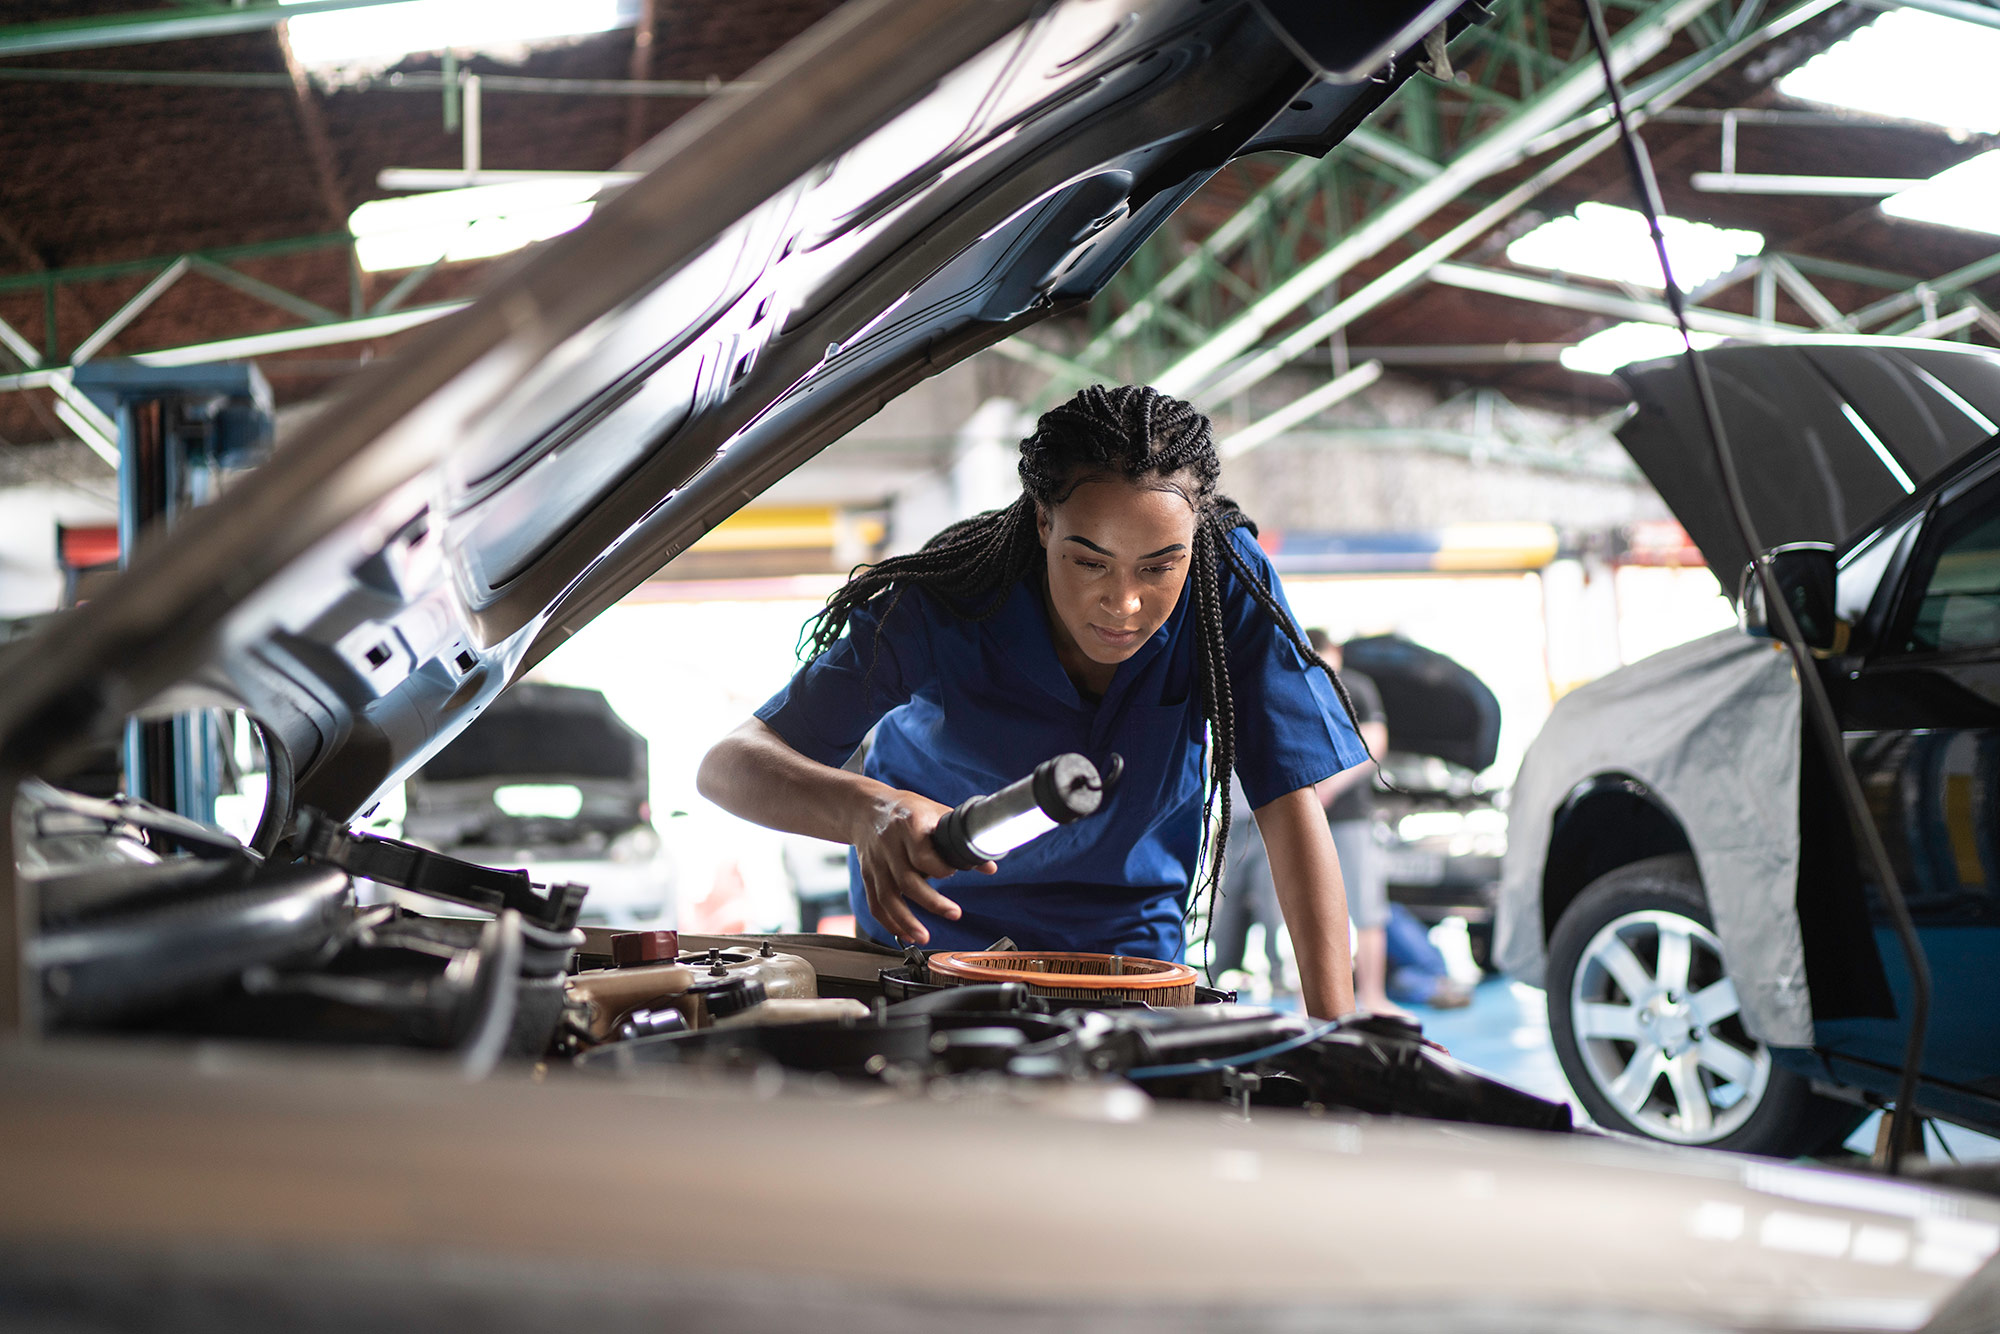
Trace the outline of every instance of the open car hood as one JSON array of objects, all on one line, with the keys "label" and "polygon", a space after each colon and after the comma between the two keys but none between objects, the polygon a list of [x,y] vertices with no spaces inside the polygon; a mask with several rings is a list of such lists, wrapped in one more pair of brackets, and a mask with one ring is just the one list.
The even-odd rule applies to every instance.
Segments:
[{"label": "open car hood", "polygon": [[[1784,345],[1727,347],[1704,353],[1751,516],[1766,547],[1803,540],[1841,544],[1968,450],[1992,438],[2000,421],[2000,356],[1990,350],[1908,340],[1855,338]],[[1705,423],[1683,359],[1676,357],[1629,366],[1619,372],[1638,408],[1617,435],[1674,513],[1733,598],[1739,573],[1751,558],[1734,525]]]},{"label": "open car hood", "polygon": [[1451,658],[1395,634],[1349,640],[1342,648],[1343,665],[1368,677],[1379,691],[1392,751],[1439,758],[1478,774],[1491,766],[1496,759],[1501,719],[1497,697],[1475,674]]},{"label": "open car hood", "polygon": [[289,754],[297,787],[276,799],[346,820],[427,759],[517,676],[764,488],[917,381],[1098,291],[1135,248],[1221,164],[1274,147],[1323,154],[1410,75],[1422,39],[1460,0],[1415,0],[1362,7],[1333,21],[1309,4],[1148,0],[1109,8],[1082,0],[856,0],[748,75],[756,90],[704,103],[629,163],[646,173],[574,232],[523,258],[468,309],[428,328],[389,364],[358,377],[266,464],[151,549],[106,591],[13,657],[0,707],[0,779],[58,768],[63,754],[136,712],[227,704],[257,716]]}]

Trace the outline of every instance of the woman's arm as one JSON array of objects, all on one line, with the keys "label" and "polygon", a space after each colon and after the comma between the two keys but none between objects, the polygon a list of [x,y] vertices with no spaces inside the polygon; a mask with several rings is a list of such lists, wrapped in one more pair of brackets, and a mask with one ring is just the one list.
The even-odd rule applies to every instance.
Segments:
[{"label": "woman's arm", "polygon": [[[864,775],[824,765],[798,752],[764,721],[753,717],[710,749],[697,772],[697,787],[701,795],[737,816],[767,827],[855,846],[870,910],[881,924],[900,939],[927,944],[928,932],[908,907],[909,902],[951,921],[961,916],[958,905],[938,892],[927,880],[954,874],[931,845],[931,832],[950,808],[917,793],[895,789]],[[978,869],[991,873],[998,869],[990,862]]]},{"label": "woman's arm", "polygon": [[1338,1018],[1355,1010],[1346,896],[1335,849],[1317,793],[1309,786],[1285,794],[1254,811],[1268,854],[1278,899],[1294,946],[1306,1011],[1315,1017]]}]

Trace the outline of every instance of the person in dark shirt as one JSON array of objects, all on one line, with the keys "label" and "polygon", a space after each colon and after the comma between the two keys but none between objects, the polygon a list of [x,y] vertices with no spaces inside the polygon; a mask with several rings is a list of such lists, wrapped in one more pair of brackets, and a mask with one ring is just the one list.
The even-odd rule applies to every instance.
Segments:
[{"label": "person in dark shirt", "polygon": [[[1317,784],[1348,894],[1350,919],[1355,929],[1354,976],[1357,1008],[1370,1012],[1403,1013],[1387,996],[1387,929],[1389,917],[1385,866],[1374,832],[1374,765],[1365,763],[1339,772]],[[1382,756],[1388,748],[1386,717],[1378,689],[1366,675],[1341,669],[1341,650],[1321,628],[1308,629],[1308,639],[1316,653],[1339,673],[1354,707],[1358,730],[1371,755]]]}]

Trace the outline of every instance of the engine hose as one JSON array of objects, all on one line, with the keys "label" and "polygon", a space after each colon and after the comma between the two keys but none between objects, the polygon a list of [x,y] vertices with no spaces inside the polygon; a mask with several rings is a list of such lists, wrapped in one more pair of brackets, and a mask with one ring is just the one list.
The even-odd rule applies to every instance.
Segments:
[{"label": "engine hose", "polygon": [[251,721],[265,758],[267,787],[263,809],[249,846],[262,859],[268,859],[275,850],[291,814],[294,791],[294,770],[289,752],[271,727],[252,716]]},{"label": "engine hose", "polygon": [[1305,1033],[1246,1053],[1224,1058],[1215,1058],[1174,1064],[1135,1068],[1124,1073],[1126,1078],[1135,1080],[1190,1076],[1214,1072],[1227,1068],[1238,1068],[1304,1047],[1340,1027],[1343,1021],[1335,1020],[1323,1024]]}]

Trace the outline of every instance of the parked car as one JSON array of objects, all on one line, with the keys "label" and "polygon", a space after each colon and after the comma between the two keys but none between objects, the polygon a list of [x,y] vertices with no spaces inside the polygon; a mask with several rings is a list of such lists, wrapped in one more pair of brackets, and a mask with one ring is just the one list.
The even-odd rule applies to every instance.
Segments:
[{"label": "parked car", "polygon": [[[355,830],[355,816],[428,762],[525,670],[736,508],[913,381],[1092,292],[1214,167],[1241,151],[1332,144],[1405,79],[1454,2],[1355,8],[1169,0],[1107,9],[1088,0],[871,0],[838,14],[652,145],[631,188],[349,389],[274,455],[77,610],[0,662],[0,789],[22,803],[0,830],[0,1023],[33,1039],[0,1046],[0,1306],[36,1327],[960,1329],[1403,1327],[1431,1331],[1908,1329],[1992,1299],[2000,1204],[1956,1190],[1670,1152],[1571,1133],[1567,1111],[1456,1065],[1386,1017],[1327,1024],[1202,997],[1189,979],[1118,971],[1115,986],[1170,985],[1190,1005],[1066,1004],[1075,975],[950,989],[895,952],[831,937],[670,940],[664,932],[577,931],[587,891]],[[219,701],[254,714],[273,762],[255,846],[155,804],[89,799],[39,779],[136,711],[170,712]],[[356,877],[482,906],[476,922],[354,908]],[[685,1005],[622,1009],[614,999],[671,984]],[[786,1002],[832,1019],[760,1023]]]},{"label": "parked car", "polygon": [[461,859],[524,869],[537,883],[582,882],[590,891],[578,920],[583,925],[670,930],[677,923],[675,865],[663,847],[650,805],[648,749],[645,739],[620,718],[600,691],[526,681],[511,687],[405,784],[404,836],[420,845]]},{"label": "parked car", "polygon": [[1455,915],[1465,921],[1473,959],[1485,968],[1490,962],[1495,896],[1505,842],[1505,817],[1494,805],[1495,792],[1481,778],[1496,758],[1501,718],[1497,697],[1475,674],[1449,657],[1395,634],[1354,639],[1341,646],[1344,666],[1369,676],[1381,694],[1390,742],[1376,803],[1390,898],[1429,926]]},{"label": "parked car", "polygon": [[[1514,975],[1547,987],[1554,1046],[1577,1095],[1600,1124],[1664,1140],[1789,1155],[1828,1147],[1895,1091],[1911,991],[1901,954],[1820,752],[1802,726],[1790,659],[1764,639],[1727,631],[1629,666],[1565,697],[1528,753],[1512,796],[1498,957]],[[1979,349],[1865,339],[1709,353],[1754,519],[1811,645],[1925,947],[1935,988],[1918,1111],[1972,1127],[2000,1132],[2000,816],[2000,439],[2000,356]],[[1679,364],[1653,363],[1625,373],[1639,410],[1620,435],[1718,571],[1742,569],[1749,553],[1725,511],[1704,429]],[[1745,629],[1767,636],[1759,593],[1741,601]]]}]

